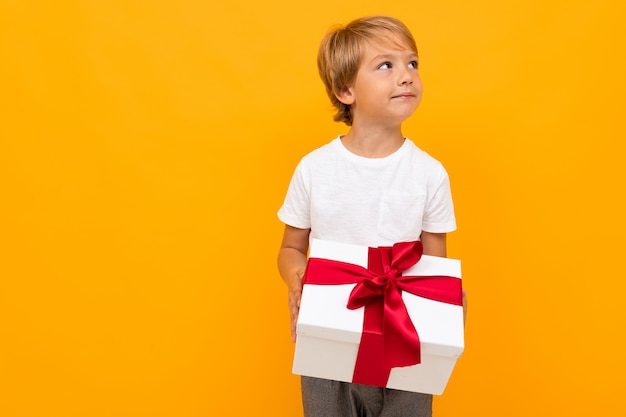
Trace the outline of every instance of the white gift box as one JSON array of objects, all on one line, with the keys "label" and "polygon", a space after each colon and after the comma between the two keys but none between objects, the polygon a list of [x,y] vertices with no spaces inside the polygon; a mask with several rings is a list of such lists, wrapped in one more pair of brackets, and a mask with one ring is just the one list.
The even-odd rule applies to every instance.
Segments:
[{"label": "white gift box", "polygon": [[[351,291],[356,284],[320,285],[306,283],[303,290],[297,326],[297,337],[293,368],[294,374],[348,382],[352,381],[363,325],[364,307],[353,310],[346,308]],[[392,368],[386,387],[394,389],[440,395],[444,391],[452,371],[464,348],[463,310],[461,306],[431,300],[403,291],[402,296],[410,318],[417,331],[421,344],[421,364]],[[368,247],[313,239],[308,258],[320,258],[344,262],[366,267],[368,263]],[[403,276],[424,276],[437,275],[461,278],[460,260],[423,255],[421,260],[414,266],[403,272]]]}]

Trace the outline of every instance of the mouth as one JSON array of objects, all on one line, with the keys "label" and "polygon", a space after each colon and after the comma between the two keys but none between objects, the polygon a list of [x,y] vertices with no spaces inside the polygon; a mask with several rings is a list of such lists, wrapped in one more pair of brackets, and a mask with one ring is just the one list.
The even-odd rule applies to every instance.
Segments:
[{"label": "mouth", "polygon": [[408,93],[403,93],[401,94],[392,96],[392,99],[409,99],[417,97],[414,95],[416,94]]}]

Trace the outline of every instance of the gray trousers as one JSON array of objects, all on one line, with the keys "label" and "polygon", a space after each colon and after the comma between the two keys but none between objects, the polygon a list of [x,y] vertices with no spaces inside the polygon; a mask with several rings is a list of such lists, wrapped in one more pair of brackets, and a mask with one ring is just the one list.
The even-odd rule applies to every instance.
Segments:
[{"label": "gray trousers", "polygon": [[348,383],[302,376],[301,383],[304,417],[432,417],[432,395]]}]

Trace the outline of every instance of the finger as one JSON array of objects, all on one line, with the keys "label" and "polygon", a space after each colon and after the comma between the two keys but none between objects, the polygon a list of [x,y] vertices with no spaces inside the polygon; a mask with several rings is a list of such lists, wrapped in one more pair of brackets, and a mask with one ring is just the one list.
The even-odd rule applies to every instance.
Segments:
[{"label": "finger", "polygon": [[297,331],[297,318],[293,320],[291,326],[291,336],[292,342],[296,343]]}]

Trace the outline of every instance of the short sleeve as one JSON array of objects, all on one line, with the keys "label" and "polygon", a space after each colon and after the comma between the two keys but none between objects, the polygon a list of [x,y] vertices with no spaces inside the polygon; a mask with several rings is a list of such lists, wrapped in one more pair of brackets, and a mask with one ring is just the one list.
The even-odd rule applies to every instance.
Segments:
[{"label": "short sleeve", "polygon": [[306,229],[311,228],[311,223],[310,212],[311,208],[310,199],[310,182],[306,174],[302,161],[296,168],[290,182],[286,196],[283,203],[278,212],[278,217],[283,223],[297,228]]},{"label": "short sleeve", "polygon": [[423,218],[422,230],[432,233],[447,233],[456,230],[456,222],[448,174],[442,165],[437,175],[433,177],[432,182],[429,186],[429,190]]}]

